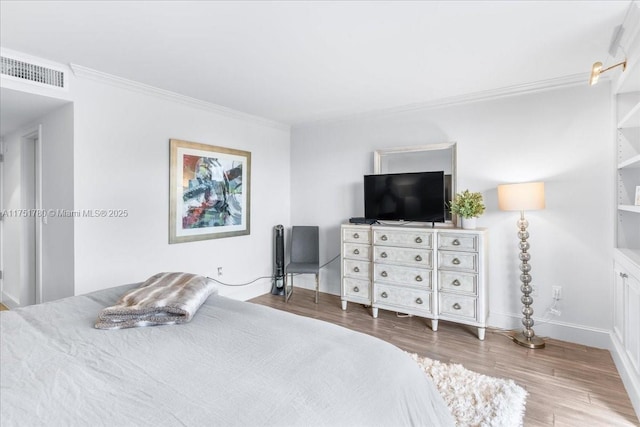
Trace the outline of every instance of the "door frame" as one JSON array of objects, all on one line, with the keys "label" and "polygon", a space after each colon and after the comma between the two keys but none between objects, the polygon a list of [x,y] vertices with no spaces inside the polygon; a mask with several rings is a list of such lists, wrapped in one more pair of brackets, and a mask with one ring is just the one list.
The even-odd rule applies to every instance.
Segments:
[{"label": "door frame", "polygon": [[34,168],[35,192],[34,196],[35,204],[35,266],[35,303],[38,304],[44,302],[43,295],[42,270],[42,227],[47,221],[46,216],[43,216],[42,201],[42,126],[41,124],[26,129],[21,138],[21,144],[30,143],[34,143]]},{"label": "door frame", "polygon": [[[20,151],[23,144],[33,144],[34,202],[34,209],[30,213],[34,218],[35,231],[34,240],[34,257],[33,270],[35,283],[24,283],[22,274],[20,274],[20,290],[15,301],[4,293],[4,280],[6,263],[5,240],[5,218],[0,219],[0,269],[4,273],[0,277],[0,300],[6,307],[13,308],[31,303],[24,300],[25,290],[24,286],[34,286],[34,303],[43,303],[42,252],[43,248],[42,241],[43,230],[42,226],[46,223],[47,218],[43,215],[42,202],[42,124],[29,127],[17,132],[19,136]],[[4,193],[5,171],[4,160],[0,163],[0,215],[4,213],[5,206]],[[3,137],[0,141],[0,154],[5,155],[6,147],[6,142]],[[19,161],[23,161],[22,154]],[[20,183],[24,182],[21,176]]]}]

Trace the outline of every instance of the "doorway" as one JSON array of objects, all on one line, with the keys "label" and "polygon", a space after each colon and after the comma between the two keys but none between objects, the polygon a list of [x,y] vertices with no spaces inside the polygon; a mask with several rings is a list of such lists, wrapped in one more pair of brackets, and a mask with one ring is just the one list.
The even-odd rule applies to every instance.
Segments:
[{"label": "doorway", "polygon": [[3,160],[0,171],[2,177],[0,188],[0,200],[3,217],[0,226],[0,254],[2,303],[10,308],[35,304],[43,301],[41,269],[42,261],[42,226],[44,218],[42,208],[42,190],[41,125],[27,130],[17,136],[3,140],[2,147]]}]

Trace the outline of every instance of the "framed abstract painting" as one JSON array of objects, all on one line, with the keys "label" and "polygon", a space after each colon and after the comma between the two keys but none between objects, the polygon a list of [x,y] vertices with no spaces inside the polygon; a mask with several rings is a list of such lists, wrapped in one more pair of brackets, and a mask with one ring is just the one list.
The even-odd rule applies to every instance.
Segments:
[{"label": "framed abstract painting", "polygon": [[174,139],[170,139],[170,228],[169,243],[178,243],[236,236],[250,234],[250,184],[251,152]]}]

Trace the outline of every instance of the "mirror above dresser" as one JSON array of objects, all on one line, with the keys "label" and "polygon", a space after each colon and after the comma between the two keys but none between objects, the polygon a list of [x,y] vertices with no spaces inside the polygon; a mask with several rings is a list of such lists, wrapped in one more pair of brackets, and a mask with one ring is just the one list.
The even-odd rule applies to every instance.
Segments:
[{"label": "mirror above dresser", "polygon": [[[448,203],[456,193],[457,185],[457,153],[456,155],[457,146],[455,142],[448,142],[444,143],[431,144],[407,147],[399,147],[387,149],[379,149],[374,152],[374,174],[389,174],[415,172],[444,171],[445,177],[445,201]],[[451,221],[451,215],[446,208],[446,220]]]}]

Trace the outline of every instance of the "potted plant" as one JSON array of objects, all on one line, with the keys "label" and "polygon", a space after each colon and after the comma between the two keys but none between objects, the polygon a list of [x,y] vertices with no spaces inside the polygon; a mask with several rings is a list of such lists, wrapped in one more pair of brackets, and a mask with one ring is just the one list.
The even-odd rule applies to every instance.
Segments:
[{"label": "potted plant", "polygon": [[482,194],[478,192],[471,192],[467,189],[461,193],[457,193],[454,198],[449,204],[450,212],[455,215],[459,216],[462,220],[462,229],[476,229],[476,220],[485,210]]}]

